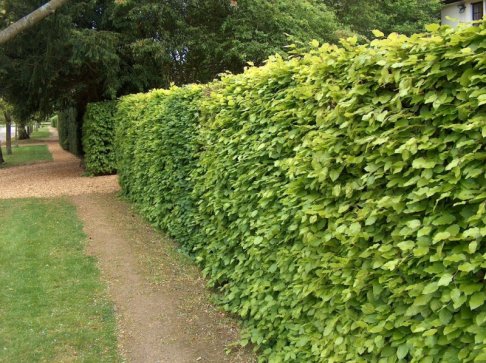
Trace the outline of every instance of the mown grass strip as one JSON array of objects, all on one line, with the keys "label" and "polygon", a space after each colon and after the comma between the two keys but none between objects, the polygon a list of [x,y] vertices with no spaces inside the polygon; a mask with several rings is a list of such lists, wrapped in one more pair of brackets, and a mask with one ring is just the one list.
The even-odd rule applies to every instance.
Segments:
[{"label": "mown grass strip", "polygon": [[112,304],[107,300],[94,259],[85,255],[85,237],[73,206],[65,200],[0,200],[0,224],[2,232],[0,236],[0,316],[0,362],[60,362],[71,361],[94,362],[119,362],[114,315]]},{"label": "mown grass strip", "polygon": [[44,139],[49,137],[50,135],[49,128],[44,126],[33,132],[32,133],[30,137],[32,139]]},{"label": "mown grass strip", "polygon": [[0,166],[0,168],[4,168],[24,165],[28,165],[41,162],[49,161],[53,160],[52,156],[48,149],[47,145],[35,145],[31,146],[27,146],[13,147],[13,155],[6,155],[6,150],[2,147],[3,156],[4,154],[5,163]]}]

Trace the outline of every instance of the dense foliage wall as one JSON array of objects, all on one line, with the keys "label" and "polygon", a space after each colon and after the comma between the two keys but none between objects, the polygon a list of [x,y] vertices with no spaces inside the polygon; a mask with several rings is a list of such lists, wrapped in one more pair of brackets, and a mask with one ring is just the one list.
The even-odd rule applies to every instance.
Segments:
[{"label": "dense foliage wall", "polygon": [[49,120],[51,127],[57,128],[58,124],[58,116],[57,114],[49,118]]},{"label": "dense foliage wall", "polygon": [[196,138],[197,134],[199,101],[203,89],[199,86],[194,85],[181,88],[174,87],[169,90],[159,90],[146,94],[123,97],[119,103],[117,116],[119,125],[115,143],[119,149],[119,169],[120,180],[124,193],[139,206],[144,215],[153,223],[162,228],[185,245],[186,249],[191,249],[195,232],[195,202],[192,193],[194,183],[190,176],[196,164],[198,157]]},{"label": "dense foliage wall", "polygon": [[114,115],[116,108],[116,101],[108,101],[106,102],[92,103],[88,105],[83,121],[83,132],[82,143],[85,156],[84,160],[86,171],[89,175],[103,175],[116,173],[116,168],[114,148],[113,144],[115,131],[115,124]]},{"label": "dense foliage wall", "polygon": [[58,113],[58,122],[57,126],[59,134],[59,142],[62,148],[69,151],[74,154],[79,156],[83,154],[82,147],[81,137],[82,133],[81,124],[78,120],[78,112],[75,107],[71,107],[63,110]]},{"label": "dense foliage wall", "polygon": [[118,105],[116,143],[119,172],[123,190],[152,222],[167,230],[192,250],[213,285],[223,292],[222,301],[226,309],[244,318],[247,330],[244,339],[260,346],[262,360],[273,362],[480,362],[486,360],[486,289],[485,280],[486,193],[486,25],[456,31],[431,25],[429,35],[395,36],[358,46],[353,38],[338,46],[326,45],[288,61],[274,56],[265,67],[248,69],[243,75],[230,76],[201,89],[197,86],[124,97]]}]

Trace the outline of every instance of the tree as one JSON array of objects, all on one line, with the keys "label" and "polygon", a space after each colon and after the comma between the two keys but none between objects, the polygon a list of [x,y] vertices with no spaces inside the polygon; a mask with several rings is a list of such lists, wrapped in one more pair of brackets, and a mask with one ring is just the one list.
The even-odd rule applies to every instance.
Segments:
[{"label": "tree", "polygon": [[194,79],[205,82],[213,79],[216,74],[228,71],[235,73],[240,73],[249,62],[259,65],[263,64],[269,56],[276,53],[285,54],[287,46],[293,42],[299,42],[307,44],[313,39],[317,39],[322,42],[336,42],[338,38],[337,33],[341,28],[333,12],[326,5],[319,1],[309,0],[281,0],[277,1],[259,0],[240,0],[235,3],[227,2],[225,12],[220,12],[220,16],[207,17],[208,13],[219,13],[213,9],[215,1],[207,1],[205,6],[201,6],[201,2],[194,2],[189,11],[187,22],[189,26],[186,44],[188,51],[187,62],[182,65],[189,74],[188,80]]},{"label": "tree", "polygon": [[394,32],[402,33],[409,35],[415,33],[424,31],[424,25],[431,23],[437,22],[442,0],[397,0],[393,1],[385,0],[321,0],[327,5],[335,11],[337,17],[341,23],[349,27],[357,33],[366,38],[372,37],[372,29],[378,29],[387,34]]},{"label": "tree", "polygon": [[12,118],[11,113],[12,109],[10,105],[6,103],[3,99],[0,98],[0,110],[3,114],[5,120],[6,130],[6,154],[11,156],[12,152],[12,137],[11,132],[12,122]]},{"label": "tree", "polygon": [[[237,2],[226,0],[135,0],[116,1],[110,0],[85,0],[72,2],[38,24],[0,47],[0,94],[14,106],[16,118],[22,122],[38,111],[46,115],[53,111],[73,106],[77,109],[78,120],[81,120],[87,103],[159,87],[168,87],[172,82],[178,84],[209,81],[223,71],[241,72],[248,61],[260,64],[272,53],[285,51],[285,47],[289,42],[286,32],[305,44],[315,37],[321,40],[336,40],[335,32],[339,29],[335,16],[320,0],[281,0],[277,2],[262,0],[241,0]],[[4,0],[8,16],[0,14],[0,24],[8,22],[11,18],[37,7],[38,0]]]},{"label": "tree", "polygon": [[[176,84],[210,81],[224,71],[241,72],[249,61],[260,66],[270,54],[277,53],[285,54],[287,45],[293,42],[306,44],[313,40],[336,42],[341,37],[355,32],[365,38],[371,37],[371,30],[377,28],[387,33],[394,31],[408,34],[422,29],[423,24],[433,22],[440,0],[304,0],[122,0],[79,0],[71,2],[37,24],[35,28],[29,28],[0,47],[0,95],[14,107],[14,115],[22,128],[33,114],[50,115],[53,111],[71,108],[76,108],[77,122],[81,123],[87,103]],[[5,27],[17,19],[39,7],[39,0],[0,0],[0,26]]]},{"label": "tree", "polygon": [[7,110],[5,109],[3,112],[5,120],[6,128],[6,154],[11,156],[12,152],[12,137],[11,133],[12,121],[11,113]]},{"label": "tree", "polygon": [[59,8],[65,4],[69,0],[52,0],[47,3],[14,23],[10,25],[5,29],[0,32],[0,45],[3,44],[12,39],[23,31],[32,27],[38,23],[43,19],[48,16],[52,14]]}]

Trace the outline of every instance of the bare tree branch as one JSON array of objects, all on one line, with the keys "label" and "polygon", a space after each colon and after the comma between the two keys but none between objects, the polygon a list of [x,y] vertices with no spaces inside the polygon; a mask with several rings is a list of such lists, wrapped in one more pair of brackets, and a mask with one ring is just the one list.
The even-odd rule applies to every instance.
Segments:
[{"label": "bare tree branch", "polygon": [[70,0],[52,0],[47,3],[21,19],[7,27],[5,30],[0,31],[0,45],[4,44],[16,36],[23,31],[34,26],[46,17],[52,14],[59,8]]}]

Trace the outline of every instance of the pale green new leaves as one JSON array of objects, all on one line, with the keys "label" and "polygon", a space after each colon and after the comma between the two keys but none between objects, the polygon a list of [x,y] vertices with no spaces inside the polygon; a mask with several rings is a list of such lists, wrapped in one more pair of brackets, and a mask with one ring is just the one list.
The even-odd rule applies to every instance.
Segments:
[{"label": "pale green new leaves", "polygon": [[263,68],[250,67],[243,75],[224,75],[221,80],[202,88],[175,89],[125,97],[118,103],[117,148],[121,184],[124,192],[151,221],[182,241],[185,248],[195,254],[211,284],[221,289],[224,309],[245,318],[244,340],[260,347],[261,361],[282,362],[470,362],[481,361],[486,345],[484,330],[485,319],[486,223],[486,132],[484,103],[486,63],[486,25],[457,30],[429,27],[433,34],[406,37],[395,34],[360,46],[352,38],[338,46],[326,44],[291,60],[273,56]]}]

